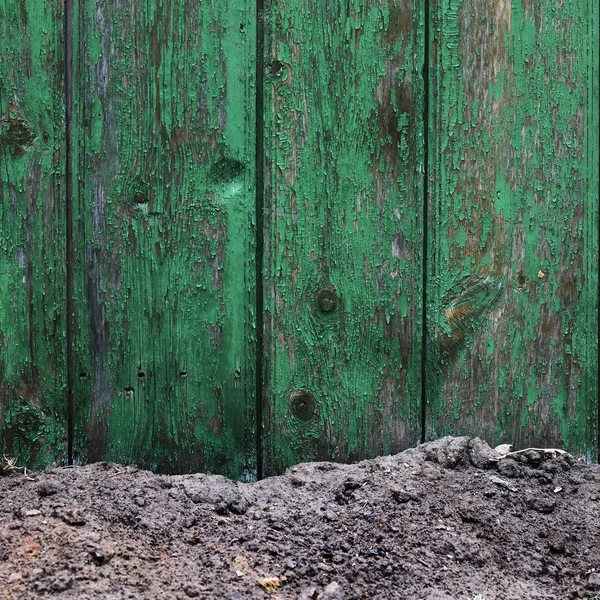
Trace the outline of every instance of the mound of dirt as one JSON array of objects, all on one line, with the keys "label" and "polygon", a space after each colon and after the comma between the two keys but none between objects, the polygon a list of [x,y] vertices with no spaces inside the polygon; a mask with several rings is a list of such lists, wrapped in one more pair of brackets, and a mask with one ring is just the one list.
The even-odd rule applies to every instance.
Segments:
[{"label": "mound of dirt", "polygon": [[567,454],[530,450],[490,462],[498,454],[478,438],[443,438],[393,456],[347,465],[328,463],[301,464],[276,477],[247,485],[211,475],[166,476],[109,463],[0,477],[0,597],[12,599],[39,598],[124,600],[128,599],[260,599],[339,600],[380,599],[476,600],[600,598],[600,465],[586,465]]}]

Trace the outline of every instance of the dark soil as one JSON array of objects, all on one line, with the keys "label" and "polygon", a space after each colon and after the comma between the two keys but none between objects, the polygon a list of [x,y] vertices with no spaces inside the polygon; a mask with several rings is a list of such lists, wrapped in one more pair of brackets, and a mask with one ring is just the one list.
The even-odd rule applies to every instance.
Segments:
[{"label": "dark soil", "polygon": [[493,463],[488,460],[495,453],[477,438],[445,438],[396,455],[351,465],[320,463],[298,465],[283,475],[247,485],[208,475],[165,476],[109,463],[0,477],[0,598],[126,599],[186,599],[190,598],[327,600],[380,599],[478,600],[600,598],[600,466],[584,464],[571,456],[532,451]]}]

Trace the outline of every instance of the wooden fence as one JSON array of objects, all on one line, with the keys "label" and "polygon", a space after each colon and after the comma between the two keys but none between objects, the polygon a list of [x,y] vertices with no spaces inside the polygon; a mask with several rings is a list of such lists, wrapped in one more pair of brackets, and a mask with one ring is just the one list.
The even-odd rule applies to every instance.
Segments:
[{"label": "wooden fence", "polygon": [[316,459],[351,461],[399,450],[427,438],[447,434],[479,435],[491,442],[560,446],[596,459],[598,437],[598,0],[263,0],[55,0],[0,0],[0,451],[25,466],[115,459],[169,472],[207,470],[245,479],[276,472],[296,461]]}]

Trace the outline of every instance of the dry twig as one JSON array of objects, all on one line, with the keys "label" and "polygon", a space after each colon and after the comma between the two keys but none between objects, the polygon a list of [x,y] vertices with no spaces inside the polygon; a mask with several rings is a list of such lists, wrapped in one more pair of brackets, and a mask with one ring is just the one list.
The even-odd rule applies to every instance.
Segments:
[{"label": "dry twig", "polygon": [[509,452],[500,456],[492,457],[488,460],[491,462],[497,462],[502,459],[515,455],[521,454],[525,452],[530,451],[542,452],[546,454],[556,454],[565,455],[569,453],[561,449],[547,448],[526,448],[524,449]]}]

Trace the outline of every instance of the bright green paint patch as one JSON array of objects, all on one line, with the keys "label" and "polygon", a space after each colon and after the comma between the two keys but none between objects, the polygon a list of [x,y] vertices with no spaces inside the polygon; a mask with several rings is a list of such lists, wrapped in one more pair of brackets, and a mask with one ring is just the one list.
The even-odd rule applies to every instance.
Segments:
[{"label": "bright green paint patch", "polygon": [[463,248],[465,247],[467,239],[467,232],[465,228],[464,227],[459,229],[459,230],[453,238],[452,242],[458,246],[458,247]]}]

